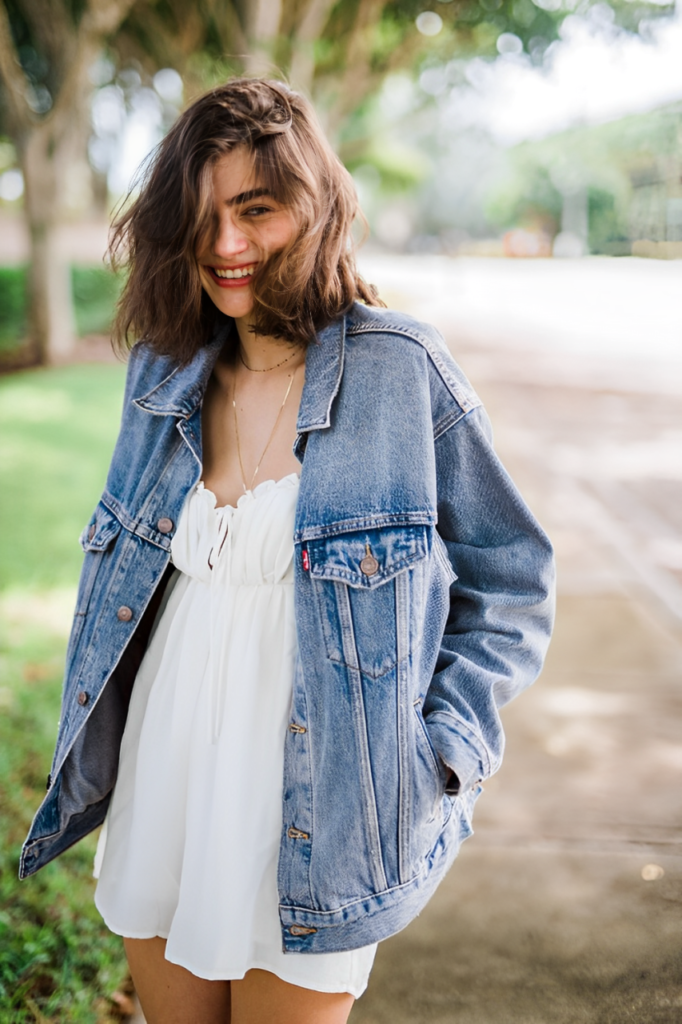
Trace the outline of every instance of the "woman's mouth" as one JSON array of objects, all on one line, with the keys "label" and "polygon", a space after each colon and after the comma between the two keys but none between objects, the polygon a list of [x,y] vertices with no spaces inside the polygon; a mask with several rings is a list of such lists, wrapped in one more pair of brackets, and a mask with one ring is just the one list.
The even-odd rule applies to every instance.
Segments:
[{"label": "woman's mouth", "polygon": [[247,285],[256,268],[256,263],[232,268],[226,267],[214,267],[210,266],[206,267],[210,275],[216,284],[220,287],[237,287]]}]

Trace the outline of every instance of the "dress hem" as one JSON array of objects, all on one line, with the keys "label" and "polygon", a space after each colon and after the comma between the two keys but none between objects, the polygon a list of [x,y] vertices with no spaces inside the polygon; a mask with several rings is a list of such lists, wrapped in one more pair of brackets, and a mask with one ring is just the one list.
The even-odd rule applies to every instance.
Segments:
[{"label": "dress hem", "polygon": [[[348,985],[342,988],[307,984],[303,983],[301,979],[286,977],[278,970],[274,969],[273,965],[258,961],[249,962],[249,966],[240,973],[236,972],[234,976],[226,977],[224,973],[217,974],[211,973],[200,973],[190,967],[187,963],[172,959],[164,954],[164,958],[168,962],[187,970],[196,977],[210,981],[234,981],[243,980],[247,972],[252,969],[264,970],[273,974],[286,983],[312,991],[322,992],[328,994],[351,994],[356,1000],[366,991],[367,983],[362,989],[353,991]],[[141,934],[133,935],[109,924],[103,917],[106,926],[112,933],[124,938],[136,940],[147,940],[158,937],[167,942],[168,935],[152,934]],[[294,956],[304,956],[307,954],[288,954]]]}]

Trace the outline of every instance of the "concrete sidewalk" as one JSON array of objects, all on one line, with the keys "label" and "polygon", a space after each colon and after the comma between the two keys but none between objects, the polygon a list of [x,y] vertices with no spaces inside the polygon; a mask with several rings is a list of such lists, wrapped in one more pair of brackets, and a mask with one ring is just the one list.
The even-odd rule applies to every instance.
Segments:
[{"label": "concrete sidewalk", "polygon": [[556,544],[559,572],[559,594],[556,632],[542,679],[503,712],[508,744],[503,770],[486,784],[474,821],[475,832],[427,909],[405,931],[380,945],[368,991],[353,1009],[351,1024],[676,1024],[682,1021],[682,626],[680,598],[682,578],[682,395],[669,388],[652,365],[639,393],[636,378],[620,391],[623,367],[601,377],[596,362],[562,384],[555,373],[545,378],[532,352],[500,346],[494,338],[469,337],[442,325],[452,349],[475,383],[492,417],[498,452]]},{"label": "concrete sidewalk", "polygon": [[509,751],[501,773],[488,783],[477,808],[476,831],[428,908],[406,931],[380,945],[369,989],[353,1010],[352,1024],[613,1024],[682,1021],[682,847],[678,838],[682,814],[680,723],[682,703],[679,681],[682,647],[626,595],[614,593],[563,596],[559,602],[556,637],[541,681],[505,711]]}]

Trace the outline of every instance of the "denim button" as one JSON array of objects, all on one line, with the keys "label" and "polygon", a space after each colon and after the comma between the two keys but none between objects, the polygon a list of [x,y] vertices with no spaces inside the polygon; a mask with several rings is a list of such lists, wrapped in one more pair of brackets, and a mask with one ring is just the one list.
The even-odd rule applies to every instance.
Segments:
[{"label": "denim button", "polygon": [[173,528],[173,521],[167,517],[163,517],[158,520],[157,524],[157,528],[159,532],[163,534],[167,534],[171,532]]},{"label": "denim button", "polygon": [[309,928],[296,925],[292,925],[289,929],[290,934],[297,936],[302,936],[316,933],[317,929],[315,928]]},{"label": "denim button", "polygon": [[379,564],[376,558],[369,552],[360,562],[360,569],[364,575],[369,576],[375,575],[379,568]]},{"label": "denim button", "polygon": [[291,723],[289,726],[289,731],[293,733],[302,734],[307,732],[306,728],[296,723]]},{"label": "denim button", "polygon": [[89,701],[89,694],[85,691],[80,691],[77,696],[77,703],[81,706],[85,706]]},{"label": "denim button", "polygon": [[295,827],[290,827],[287,833],[288,837],[294,839],[309,839],[309,834],[304,832],[299,829]]},{"label": "denim button", "polygon": [[133,613],[131,609],[127,606],[121,606],[117,612],[117,618],[122,622],[128,622],[133,618]]}]

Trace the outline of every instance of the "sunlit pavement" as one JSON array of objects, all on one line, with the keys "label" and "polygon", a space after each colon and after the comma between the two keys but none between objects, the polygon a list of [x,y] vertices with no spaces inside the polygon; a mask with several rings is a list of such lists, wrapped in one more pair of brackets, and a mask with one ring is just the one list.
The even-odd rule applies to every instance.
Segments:
[{"label": "sunlit pavement", "polygon": [[366,276],[379,284],[390,303],[438,324],[480,393],[492,417],[499,452],[556,545],[559,567],[559,602],[556,635],[541,681],[503,712],[509,747],[502,771],[486,785],[475,819],[476,831],[428,908],[406,931],[381,945],[369,989],[353,1010],[352,1024],[541,1024],[682,1022],[682,574],[682,265],[629,260],[522,261],[399,260],[376,256],[365,261]]}]

